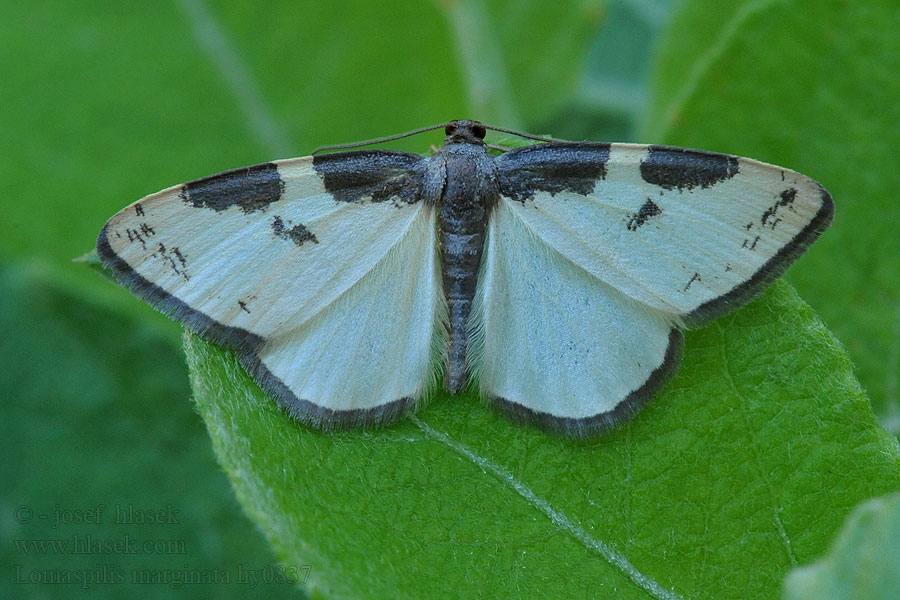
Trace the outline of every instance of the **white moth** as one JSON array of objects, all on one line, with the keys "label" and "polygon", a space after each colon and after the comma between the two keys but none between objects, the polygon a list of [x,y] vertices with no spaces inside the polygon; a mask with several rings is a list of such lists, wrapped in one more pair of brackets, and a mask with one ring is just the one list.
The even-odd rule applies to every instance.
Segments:
[{"label": "white moth", "polygon": [[113,216],[100,232],[97,248],[103,263],[134,293],[201,336],[235,349],[247,371],[294,419],[323,428],[381,425],[397,419],[417,405],[442,365],[445,389],[455,393],[475,379],[482,394],[514,419],[573,436],[592,436],[635,414],[677,368],[683,344],[682,328],[696,328],[746,303],[776,278],[831,224],[833,201],[820,184],[791,170],[728,155],[663,146],[551,141],[492,155],[483,140],[486,126],[471,120],[444,124],[447,137],[441,149],[431,156],[381,150],[357,150],[277,161],[215,175],[149,195]]}]

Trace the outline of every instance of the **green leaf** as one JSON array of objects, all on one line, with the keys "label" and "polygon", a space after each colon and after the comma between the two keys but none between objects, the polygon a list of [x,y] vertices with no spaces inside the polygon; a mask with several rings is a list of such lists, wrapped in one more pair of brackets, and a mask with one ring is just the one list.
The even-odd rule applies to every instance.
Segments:
[{"label": "green leaf", "polygon": [[894,600],[900,588],[900,494],[892,494],[868,501],[856,508],[847,520],[827,555],[813,564],[792,570],[785,581],[783,597],[787,600],[851,600],[855,599],[878,600]]},{"label": "green leaf", "polygon": [[838,0],[746,0],[730,3],[727,11],[719,3],[691,0],[681,6],[662,45],[655,80],[655,100],[643,130],[647,140],[728,152],[787,166],[819,180],[831,193],[836,205],[835,223],[789,273],[789,279],[848,348],[875,408],[892,432],[900,434],[900,234],[900,212],[897,208],[897,153],[900,143],[900,12],[896,0],[878,0],[863,3]]},{"label": "green leaf", "polygon": [[285,564],[311,564],[311,593],[327,597],[448,597],[464,588],[470,597],[588,597],[616,591],[620,598],[774,596],[786,570],[819,554],[845,515],[861,499],[899,487],[900,471],[896,442],[878,426],[852,374],[846,353],[787,285],[778,283],[762,299],[702,330],[688,333],[683,368],[662,394],[631,423],[598,440],[572,441],[512,424],[470,394],[451,396],[439,392],[417,416],[381,430],[324,433],[293,423],[252,382],[231,354],[190,334],[184,339],[197,405],[206,422],[217,453],[248,513],[259,523]]}]

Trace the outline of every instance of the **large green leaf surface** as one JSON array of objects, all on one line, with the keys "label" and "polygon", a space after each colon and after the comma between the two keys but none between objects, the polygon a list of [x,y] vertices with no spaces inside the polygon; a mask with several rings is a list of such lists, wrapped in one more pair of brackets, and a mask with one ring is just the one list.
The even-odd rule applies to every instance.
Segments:
[{"label": "large green leaf surface", "polygon": [[[262,526],[285,563],[303,561],[312,565],[310,593],[324,597],[589,596],[615,592],[622,597],[773,597],[785,572],[820,555],[848,511],[863,498],[897,488],[900,474],[896,441],[879,427],[854,377],[847,354],[790,288],[781,283],[746,309],[688,336],[682,371],[635,421],[598,440],[576,442],[510,424],[469,393],[453,397],[438,393],[416,417],[384,430],[324,434],[292,423],[257,389],[229,355],[190,335],[185,342],[198,405],[208,424],[217,452],[246,509]],[[687,144],[751,155],[805,170],[803,164],[781,150],[784,136],[803,137],[788,116],[768,111],[771,150],[762,152],[700,140]],[[778,47],[780,63],[802,62],[806,56],[801,35],[795,55]],[[738,31],[755,23],[747,17],[735,24],[723,19],[708,26],[714,35],[729,26]],[[783,5],[756,5],[750,16],[783,9]],[[731,97],[702,96],[712,106],[727,105]],[[770,78],[751,68],[742,78]],[[806,152],[832,152],[823,146]],[[774,16],[768,26],[780,31]]]},{"label": "large green leaf surface", "polygon": [[585,597],[615,592],[621,597],[762,597],[774,595],[786,570],[815,556],[827,543],[838,524],[832,516],[845,514],[862,498],[898,487],[900,467],[895,441],[878,426],[852,374],[846,353],[789,287],[782,283],[740,312],[688,336],[683,368],[662,394],[631,423],[600,439],[575,442],[509,423],[471,394],[438,395],[414,418],[379,431],[323,433],[290,422],[252,382],[229,354],[191,335],[185,339],[197,404],[208,424],[216,451],[248,512],[260,523],[285,563],[304,562],[311,565],[311,594],[329,598],[452,597],[464,590],[467,597]]}]

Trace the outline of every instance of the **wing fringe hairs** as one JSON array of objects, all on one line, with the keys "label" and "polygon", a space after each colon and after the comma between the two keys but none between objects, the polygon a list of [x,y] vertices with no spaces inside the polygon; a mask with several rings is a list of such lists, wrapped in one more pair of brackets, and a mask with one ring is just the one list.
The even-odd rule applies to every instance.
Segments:
[{"label": "wing fringe hairs", "polygon": [[492,156],[483,142],[486,127],[472,120],[445,123],[446,142],[433,157],[386,150],[359,150],[267,163],[214,175],[155,193],[118,212],[101,230],[96,247],[103,264],[136,295],[203,338],[233,348],[248,373],[294,419],[324,429],[385,425],[416,409],[439,377],[452,393],[477,380],[480,393],[511,419],[572,437],[597,435],[634,416],[678,369],[684,341],[681,329],[700,327],[751,300],[780,275],[830,224],[835,206],[820,184],[793,171],[739,157],[664,146],[548,141]]}]

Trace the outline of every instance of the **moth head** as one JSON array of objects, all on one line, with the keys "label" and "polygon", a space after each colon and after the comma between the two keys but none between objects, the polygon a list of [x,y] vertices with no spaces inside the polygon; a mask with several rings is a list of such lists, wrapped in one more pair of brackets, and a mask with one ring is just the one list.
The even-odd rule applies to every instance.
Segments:
[{"label": "moth head", "polygon": [[455,120],[448,123],[445,128],[445,132],[446,136],[445,143],[464,142],[479,144],[483,144],[483,140],[486,134],[486,129],[484,125],[478,121],[468,120]]}]

